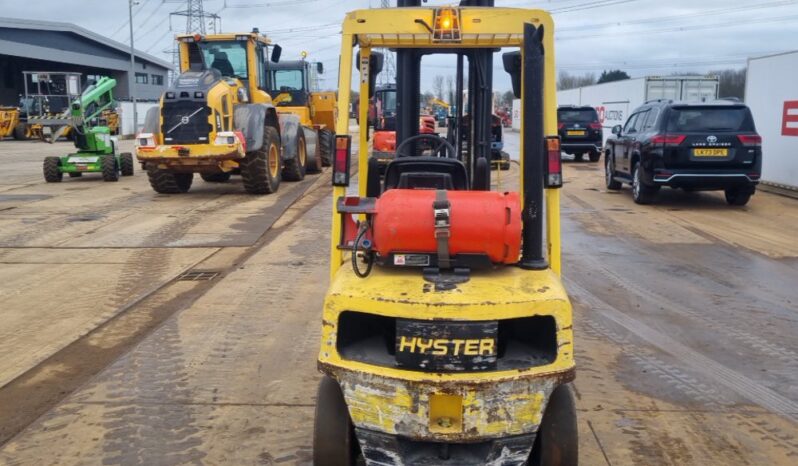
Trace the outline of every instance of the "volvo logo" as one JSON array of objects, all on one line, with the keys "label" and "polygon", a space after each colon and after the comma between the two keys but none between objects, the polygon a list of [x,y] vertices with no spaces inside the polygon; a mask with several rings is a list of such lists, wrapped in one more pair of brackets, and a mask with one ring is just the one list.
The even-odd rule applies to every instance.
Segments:
[{"label": "volvo logo", "polygon": [[710,144],[714,144],[718,142],[718,138],[716,136],[712,135],[711,135],[707,137],[707,142]]},{"label": "volvo logo", "polygon": [[183,124],[184,125],[189,123],[190,119],[190,117],[188,116],[182,116],[181,119],[181,124]]}]

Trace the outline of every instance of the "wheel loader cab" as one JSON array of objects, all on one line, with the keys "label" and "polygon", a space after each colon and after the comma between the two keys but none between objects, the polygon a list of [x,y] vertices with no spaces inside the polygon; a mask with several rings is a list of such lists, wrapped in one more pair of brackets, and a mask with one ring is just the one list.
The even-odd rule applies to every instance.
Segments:
[{"label": "wheel loader cab", "polygon": [[[421,7],[421,1],[399,1],[404,8],[358,10],[347,13],[342,30],[336,151],[333,162],[334,205],[331,238],[331,282],[324,304],[318,367],[324,375],[319,386],[314,429],[314,464],[319,465],[491,464],[532,465],[577,464],[575,403],[568,384],[574,377],[572,310],[560,278],[559,188],[562,184],[557,126],[552,19],[544,11],[493,7],[490,0],[464,1],[457,7]],[[492,103],[494,61],[500,60],[522,105],[520,166],[512,190],[497,189],[490,179]],[[437,53],[457,57],[453,131],[466,133],[447,138],[419,132],[420,59]],[[369,105],[383,58],[376,49],[396,50],[396,156],[387,165],[382,181],[377,160],[369,157],[368,130]],[[350,136],[347,114],[353,82],[359,92],[359,133]],[[353,146],[359,169],[356,189],[348,185]],[[471,116],[469,125],[462,124],[465,112]]]}]

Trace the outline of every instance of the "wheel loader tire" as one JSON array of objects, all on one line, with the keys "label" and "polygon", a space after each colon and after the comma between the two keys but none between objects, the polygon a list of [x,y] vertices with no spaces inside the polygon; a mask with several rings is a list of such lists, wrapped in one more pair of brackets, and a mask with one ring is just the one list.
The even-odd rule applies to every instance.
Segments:
[{"label": "wheel loader tire", "polygon": [[356,460],[359,455],[359,448],[347,407],[338,382],[325,375],[321,380],[318,388],[314,424],[313,447],[313,466],[352,466],[356,464]]},{"label": "wheel loader tire", "polygon": [[304,179],[306,171],[307,157],[307,149],[304,134],[302,128],[299,128],[296,137],[296,144],[297,148],[295,156],[291,159],[284,161],[284,165],[282,173],[282,178],[288,181],[300,181]]},{"label": "wheel loader tire", "polygon": [[231,172],[223,172],[221,173],[204,173],[200,174],[201,178],[206,182],[222,183],[230,180],[231,176]]},{"label": "wheel loader tire", "polygon": [[306,165],[306,173],[314,174],[319,173],[323,170],[323,163],[321,157],[321,149],[317,132],[317,141],[315,153],[313,157],[307,157],[308,162]]},{"label": "wheel loader tire", "polygon": [[120,155],[121,173],[122,176],[134,176],[134,161],[132,153],[123,153]]},{"label": "wheel loader tire", "polygon": [[102,169],[102,176],[103,180],[109,182],[113,182],[118,181],[119,177],[119,171],[117,167],[116,158],[114,155],[104,155],[100,157],[100,161]]},{"label": "wheel loader tire", "polygon": [[333,152],[335,148],[335,136],[333,132],[328,129],[321,129],[319,132],[319,136],[320,154],[323,166],[328,167],[332,165]]},{"label": "wheel loader tire", "polygon": [[15,140],[29,140],[30,136],[27,124],[23,122],[19,122],[15,127],[13,131],[12,135]]},{"label": "wheel loader tire", "polygon": [[193,180],[193,173],[174,173],[167,170],[160,169],[153,165],[149,165],[147,168],[148,179],[153,189],[157,192],[163,194],[175,194],[184,193],[189,190]]},{"label": "wheel loader tire", "polygon": [[266,127],[264,133],[264,143],[260,150],[247,152],[245,159],[240,162],[242,180],[246,191],[251,194],[269,194],[277,191],[281,180],[281,162],[279,134],[274,127]]},{"label": "wheel loader tire", "polygon": [[81,172],[69,172],[68,174],[70,178],[78,178],[82,177],[83,173]]},{"label": "wheel loader tire", "polygon": [[533,449],[528,464],[530,466],[578,466],[578,433],[576,412],[574,398],[569,384],[563,384],[556,388],[550,397],[537,433]]},{"label": "wheel loader tire", "polygon": [[59,157],[46,157],[44,161],[43,167],[43,171],[44,177],[46,182],[50,183],[57,182],[61,182],[63,177],[63,173],[59,169],[61,161]]}]

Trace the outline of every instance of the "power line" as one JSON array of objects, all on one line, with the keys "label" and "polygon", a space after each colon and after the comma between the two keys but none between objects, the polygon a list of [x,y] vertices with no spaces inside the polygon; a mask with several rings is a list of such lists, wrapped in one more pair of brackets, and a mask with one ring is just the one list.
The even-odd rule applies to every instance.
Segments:
[{"label": "power line", "polygon": [[716,9],[706,10],[683,14],[668,16],[652,17],[620,22],[592,23],[584,25],[559,27],[555,28],[558,32],[578,30],[582,30],[588,26],[592,29],[608,27],[668,22],[681,19],[690,19],[699,17],[726,14],[731,14],[749,10],[773,8],[792,5],[798,3],[798,0],[782,0],[773,2],[744,6],[732,6]]}]

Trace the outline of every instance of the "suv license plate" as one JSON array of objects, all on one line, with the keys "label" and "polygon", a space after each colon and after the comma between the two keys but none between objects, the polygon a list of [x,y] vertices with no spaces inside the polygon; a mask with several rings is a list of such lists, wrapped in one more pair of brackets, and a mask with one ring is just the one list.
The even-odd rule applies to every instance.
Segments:
[{"label": "suv license plate", "polygon": [[583,136],[585,135],[585,131],[581,130],[571,130],[567,131],[567,133],[568,136]]},{"label": "suv license plate", "polygon": [[434,372],[462,372],[491,370],[496,369],[498,345],[498,321],[468,322],[433,322],[404,319],[397,319],[396,326],[395,360],[398,367]]},{"label": "suv license plate", "polygon": [[724,148],[712,148],[702,149],[698,148],[693,150],[693,155],[696,157],[724,157],[728,156],[728,149]]}]

